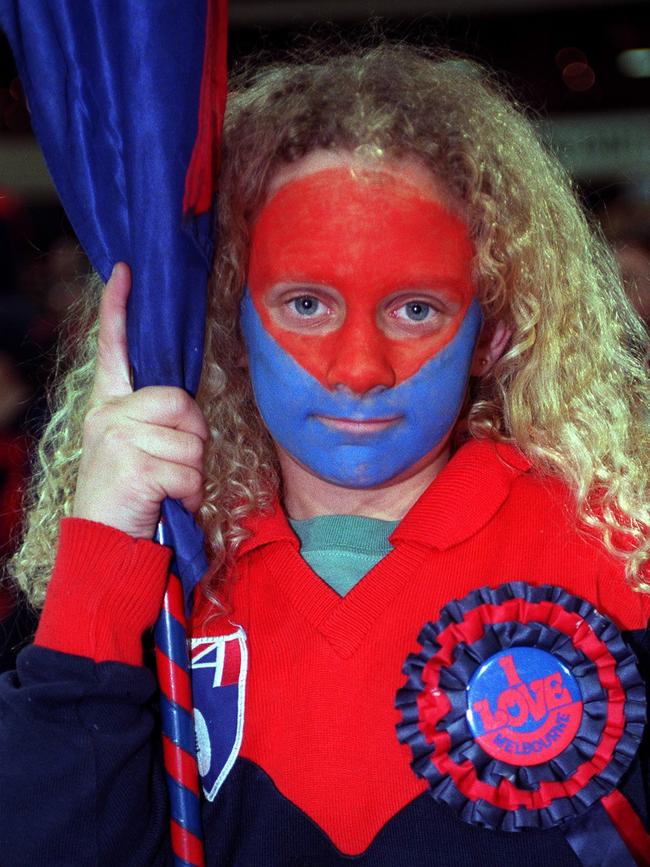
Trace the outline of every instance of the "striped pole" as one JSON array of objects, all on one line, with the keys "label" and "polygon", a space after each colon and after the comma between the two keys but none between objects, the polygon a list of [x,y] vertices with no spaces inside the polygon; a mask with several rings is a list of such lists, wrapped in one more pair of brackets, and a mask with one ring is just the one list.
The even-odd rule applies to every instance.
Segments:
[{"label": "striped pole", "polygon": [[[154,630],[156,646],[156,663],[160,692],[163,750],[170,805],[170,827],[174,867],[201,867],[205,865],[198,770],[187,635],[188,631],[184,588],[179,578],[171,572],[160,615]],[[208,213],[213,203],[227,90],[227,0],[206,0],[204,55],[199,98],[198,131],[185,179],[183,213],[196,215]],[[165,545],[164,524],[160,521],[155,540]]]},{"label": "striped pole", "polygon": [[[205,867],[198,772],[187,639],[187,625],[183,588],[178,577],[171,572],[162,609],[154,631],[156,646],[156,663],[160,692],[163,750],[170,805],[170,827],[174,867]],[[163,532],[160,525],[156,540],[163,543]]]}]

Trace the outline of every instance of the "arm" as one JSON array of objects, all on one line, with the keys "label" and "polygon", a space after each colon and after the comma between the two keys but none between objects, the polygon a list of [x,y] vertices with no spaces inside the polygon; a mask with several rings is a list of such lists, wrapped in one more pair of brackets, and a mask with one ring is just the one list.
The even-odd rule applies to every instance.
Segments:
[{"label": "arm", "polygon": [[[110,640],[116,647],[131,648],[155,613],[155,604],[122,606],[117,617],[119,593],[144,573],[163,587],[170,552],[147,541],[137,541],[110,528],[78,520],[64,521],[59,553],[37,643],[20,653],[16,670],[0,680],[0,816],[0,863],[5,867],[29,865],[164,865],[168,859],[166,797],[156,722],[155,679],[143,665],[92,660],[93,654],[104,656]],[[111,593],[103,594],[99,604],[78,585],[89,574]],[[47,647],[46,643],[62,646],[73,653]],[[116,625],[110,634],[106,628],[111,621]],[[93,634],[98,640],[93,652]]]},{"label": "arm", "polygon": [[121,265],[108,283],[100,314],[98,369],[84,432],[84,444],[74,509],[75,519],[63,521],[58,556],[34,646],[21,653],[16,670],[0,683],[0,863],[5,867],[29,865],[162,865],[169,862],[166,798],[156,721],[155,680],[142,663],[142,633],[153,624],[161,603],[170,552],[150,542],[157,520],[161,500],[167,495],[181,499],[188,508],[196,508],[201,500],[203,443],[208,431],[196,404],[179,389],[153,388],[131,393],[125,343],[125,315],[129,284],[128,270]]}]

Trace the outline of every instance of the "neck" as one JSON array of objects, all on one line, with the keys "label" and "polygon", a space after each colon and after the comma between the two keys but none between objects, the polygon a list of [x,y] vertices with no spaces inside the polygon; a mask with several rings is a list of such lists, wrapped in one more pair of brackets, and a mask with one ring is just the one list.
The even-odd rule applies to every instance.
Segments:
[{"label": "neck", "polygon": [[289,517],[295,520],[304,520],[323,515],[343,514],[361,516],[393,521],[400,520],[417,500],[449,460],[449,449],[447,445],[434,457],[427,455],[424,465],[417,464],[401,477],[388,481],[384,485],[368,489],[355,489],[342,487],[317,477],[276,444],[283,482],[285,509]]}]

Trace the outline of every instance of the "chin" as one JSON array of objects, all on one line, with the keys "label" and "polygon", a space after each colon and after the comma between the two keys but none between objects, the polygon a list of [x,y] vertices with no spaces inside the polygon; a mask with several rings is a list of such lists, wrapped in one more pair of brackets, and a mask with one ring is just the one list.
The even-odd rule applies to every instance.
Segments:
[{"label": "chin", "polygon": [[320,482],[339,489],[353,491],[380,491],[404,483],[421,474],[427,476],[430,472],[432,479],[449,458],[449,435],[444,440],[415,462],[406,466],[395,465],[392,472],[386,473],[386,461],[379,459],[355,462],[345,462],[345,466],[324,467],[321,465],[309,465],[276,443],[276,448],[284,474],[291,465],[316,482]]}]

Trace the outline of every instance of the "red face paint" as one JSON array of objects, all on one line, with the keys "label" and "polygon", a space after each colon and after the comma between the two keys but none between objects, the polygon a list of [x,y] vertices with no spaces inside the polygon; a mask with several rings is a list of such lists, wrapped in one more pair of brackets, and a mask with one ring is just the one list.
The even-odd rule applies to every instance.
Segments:
[{"label": "red face paint", "polygon": [[430,190],[422,191],[398,174],[384,170],[353,171],[349,166],[318,171],[285,184],[263,208],[253,228],[248,278],[251,296],[265,328],[294,359],[328,389],[344,386],[361,395],[379,386],[389,388],[410,377],[454,337],[475,295],[471,277],[473,250],[466,227]]}]

